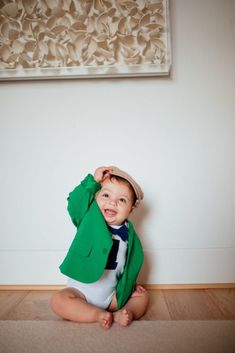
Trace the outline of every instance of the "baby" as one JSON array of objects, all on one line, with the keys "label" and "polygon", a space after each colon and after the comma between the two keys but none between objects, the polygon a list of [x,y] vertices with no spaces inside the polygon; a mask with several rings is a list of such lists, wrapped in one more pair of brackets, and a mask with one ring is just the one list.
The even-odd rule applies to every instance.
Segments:
[{"label": "baby", "polygon": [[110,328],[113,322],[126,326],[138,319],[146,312],[149,300],[147,291],[141,286],[135,284],[144,259],[142,245],[128,217],[134,208],[138,206],[143,197],[143,193],[140,187],[130,175],[116,167],[98,167],[93,175],[89,174],[69,195],[68,202],[68,211],[73,222],[77,229],[77,233],[63,262],[60,267],[61,272],[68,277],[68,284],[66,288],[54,294],[52,298],[51,305],[55,313],[65,319],[83,323],[88,322],[99,322],[102,327]]}]

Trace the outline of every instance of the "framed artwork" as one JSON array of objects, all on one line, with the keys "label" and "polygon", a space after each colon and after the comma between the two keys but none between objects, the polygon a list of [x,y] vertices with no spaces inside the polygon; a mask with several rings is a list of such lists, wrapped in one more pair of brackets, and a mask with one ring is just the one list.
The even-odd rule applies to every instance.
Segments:
[{"label": "framed artwork", "polygon": [[17,0],[0,0],[0,80],[74,78],[87,78],[137,76],[148,76],[169,75],[171,63],[169,6],[168,0]]}]

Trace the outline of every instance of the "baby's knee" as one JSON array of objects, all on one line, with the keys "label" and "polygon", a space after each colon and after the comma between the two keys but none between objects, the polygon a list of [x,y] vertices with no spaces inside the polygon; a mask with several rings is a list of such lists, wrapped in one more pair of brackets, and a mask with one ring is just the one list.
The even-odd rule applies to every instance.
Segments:
[{"label": "baby's knee", "polygon": [[52,296],[51,301],[51,307],[53,311],[57,314],[59,314],[61,310],[65,306],[68,299],[68,293],[67,293],[62,290],[57,292]]},{"label": "baby's knee", "polygon": [[147,306],[149,302],[149,294],[147,290],[143,292],[142,291],[141,295],[143,299],[143,300],[146,304]]},{"label": "baby's knee", "polygon": [[140,298],[142,305],[143,309],[144,307],[144,312],[146,311],[149,305],[149,294],[147,290],[144,291],[140,293],[138,294],[140,294]]},{"label": "baby's knee", "polygon": [[140,290],[136,290],[133,292],[131,297],[141,297],[145,300],[148,301],[149,299],[149,295],[148,291],[143,288]]}]

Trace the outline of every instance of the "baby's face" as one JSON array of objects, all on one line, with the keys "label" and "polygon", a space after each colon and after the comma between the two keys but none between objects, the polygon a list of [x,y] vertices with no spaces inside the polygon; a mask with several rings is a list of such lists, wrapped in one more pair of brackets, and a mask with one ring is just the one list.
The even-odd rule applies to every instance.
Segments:
[{"label": "baby's face", "polygon": [[126,183],[119,181],[113,179],[112,181],[107,178],[102,184],[102,188],[96,195],[96,200],[101,211],[104,217],[106,222],[111,225],[119,225],[123,224],[128,217],[133,208],[133,197],[132,193],[130,189]]}]

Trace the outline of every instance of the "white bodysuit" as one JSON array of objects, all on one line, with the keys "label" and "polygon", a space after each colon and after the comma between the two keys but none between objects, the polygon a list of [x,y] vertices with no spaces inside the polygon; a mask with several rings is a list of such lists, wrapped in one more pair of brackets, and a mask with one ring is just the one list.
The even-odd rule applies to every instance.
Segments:
[{"label": "white bodysuit", "polygon": [[[85,283],[77,281],[71,278],[68,278],[67,286],[78,289],[85,297],[88,303],[92,304],[103,309],[107,309],[109,306],[112,300],[118,280],[122,273],[123,273],[126,260],[127,246],[127,241],[123,241],[120,236],[116,234],[112,234],[113,244],[106,267],[105,271],[99,280],[93,283]],[[112,226],[112,227],[117,229],[122,226]]]}]

